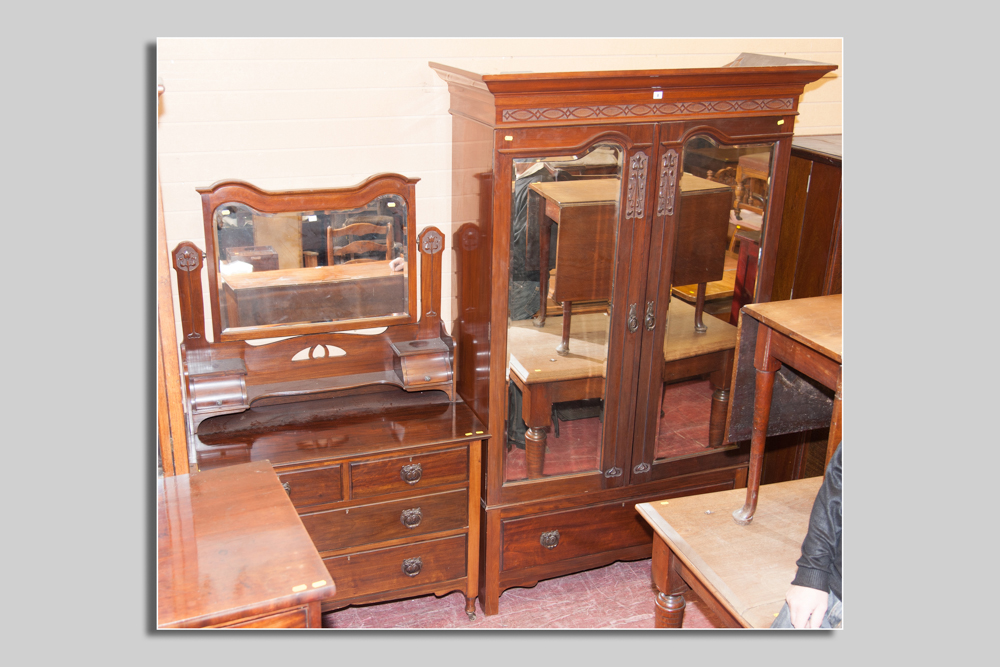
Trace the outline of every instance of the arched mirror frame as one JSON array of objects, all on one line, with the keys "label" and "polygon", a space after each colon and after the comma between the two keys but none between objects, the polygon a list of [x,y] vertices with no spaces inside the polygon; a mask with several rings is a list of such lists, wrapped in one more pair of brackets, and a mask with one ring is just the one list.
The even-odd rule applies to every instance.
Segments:
[{"label": "arched mirror frame", "polygon": [[[395,174],[378,174],[353,187],[332,189],[267,191],[246,182],[234,180],[220,181],[207,188],[197,188],[202,200],[202,206],[214,341],[221,342],[322,333],[413,323],[418,321],[415,185],[420,179]],[[222,324],[219,285],[219,258],[215,232],[215,212],[218,206],[230,203],[243,204],[258,212],[268,214],[331,210],[347,210],[361,207],[383,195],[397,195],[405,202],[406,210],[407,314],[344,319],[327,321],[249,326],[223,329]]]}]

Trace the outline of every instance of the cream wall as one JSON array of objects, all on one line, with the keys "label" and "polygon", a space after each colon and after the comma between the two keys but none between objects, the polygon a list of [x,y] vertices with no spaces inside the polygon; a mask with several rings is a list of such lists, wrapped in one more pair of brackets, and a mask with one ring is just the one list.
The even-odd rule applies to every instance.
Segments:
[{"label": "cream wall", "polygon": [[[447,86],[427,65],[433,61],[485,74],[521,71],[567,71],[704,67],[722,66],[744,51],[837,64],[840,69],[807,87],[801,100],[795,130],[798,135],[840,133],[842,126],[843,41],[837,39],[174,39],[157,40],[157,77],[165,89],[159,105],[157,153],[168,248],[186,239],[205,249],[199,196],[194,189],[224,179],[241,179],[270,190],[351,186],[378,172],[396,172],[418,178],[416,210],[418,230],[433,224],[451,239],[451,122]],[[444,280],[443,317],[450,324],[454,310],[451,281]],[[444,273],[452,273],[451,252],[444,253]]]}]

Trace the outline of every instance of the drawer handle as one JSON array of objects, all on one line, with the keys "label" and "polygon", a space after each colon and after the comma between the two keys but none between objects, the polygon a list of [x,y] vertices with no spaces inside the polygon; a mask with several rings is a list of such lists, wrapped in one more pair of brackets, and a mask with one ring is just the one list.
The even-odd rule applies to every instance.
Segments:
[{"label": "drawer handle", "polygon": [[421,509],[418,506],[417,508],[407,509],[402,511],[400,519],[401,523],[408,528],[415,528],[420,524],[422,517]]},{"label": "drawer handle", "polygon": [[415,577],[420,573],[422,566],[422,562],[420,557],[405,559],[402,564],[402,571],[409,577]]},{"label": "drawer handle", "polygon": [[290,482],[284,482],[283,481],[282,486],[288,496],[290,497]]},{"label": "drawer handle", "polygon": [[541,534],[540,540],[540,544],[547,549],[552,549],[558,546],[560,536],[558,530],[553,530]]},{"label": "drawer handle", "polygon": [[402,480],[411,485],[416,483],[421,479],[422,471],[421,463],[416,463],[402,466],[400,474]]}]

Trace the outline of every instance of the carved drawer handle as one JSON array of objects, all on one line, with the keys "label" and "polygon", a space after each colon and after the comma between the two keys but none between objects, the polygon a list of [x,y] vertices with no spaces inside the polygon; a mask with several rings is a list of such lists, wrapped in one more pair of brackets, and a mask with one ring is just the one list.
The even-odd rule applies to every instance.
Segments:
[{"label": "carved drawer handle", "polygon": [[420,573],[422,566],[422,562],[420,557],[405,559],[402,564],[402,571],[409,577],[415,577]]},{"label": "carved drawer handle", "polygon": [[422,468],[420,463],[411,464],[402,466],[400,474],[402,480],[411,485],[416,483],[421,479],[422,473]]},{"label": "carved drawer handle", "polygon": [[637,314],[637,304],[632,304],[628,312],[627,326],[630,333],[635,333],[639,327],[639,320]]},{"label": "carved drawer handle", "polygon": [[290,497],[290,483],[288,482],[283,482],[282,485],[287,495]]},{"label": "carved drawer handle", "polygon": [[541,534],[540,541],[541,545],[548,549],[552,549],[558,546],[560,536],[558,530],[553,530]]},{"label": "carved drawer handle", "polygon": [[648,301],[645,316],[645,325],[647,330],[652,331],[655,327],[655,301]]},{"label": "carved drawer handle", "polygon": [[421,509],[418,506],[417,508],[407,509],[402,511],[400,519],[401,523],[408,528],[415,528],[420,524],[422,517]]}]

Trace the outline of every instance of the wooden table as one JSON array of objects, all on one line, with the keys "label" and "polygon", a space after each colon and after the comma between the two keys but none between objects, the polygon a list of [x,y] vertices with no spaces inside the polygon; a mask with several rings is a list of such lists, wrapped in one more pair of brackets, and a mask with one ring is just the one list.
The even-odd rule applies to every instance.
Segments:
[{"label": "wooden table", "polygon": [[[529,206],[537,206],[540,225],[539,261],[540,281],[540,309],[537,325],[544,326],[546,315],[546,301],[549,295],[549,249],[551,224],[559,224],[552,298],[563,306],[563,336],[556,350],[559,355],[568,354],[572,301],[609,300],[612,288],[615,236],[620,183],[619,179],[588,179],[584,180],[531,183]],[[683,172],[680,185],[681,200],[671,281],[675,285],[697,284],[694,326],[699,333],[706,331],[702,316],[706,294],[706,283],[723,279],[732,190],[725,185]]]},{"label": "wooden table", "polygon": [[728,509],[745,493],[740,489],[639,504],[635,508],[653,529],[652,580],[658,591],[654,594],[655,624],[656,628],[681,628],[685,604],[682,593],[690,586],[729,628],[768,628],[781,608],[785,595],[796,572],[796,560],[801,556],[801,545],[807,531],[811,509],[823,477],[805,479],[761,486],[759,491],[768,509],[751,525],[736,525],[729,518]]},{"label": "wooden table", "polygon": [[296,628],[321,626],[321,603],[335,595],[336,587],[269,461],[260,461],[192,474],[161,478],[157,487],[158,569],[158,628]]},{"label": "wooden table", "polygon": [[239,327],[377,317],[407,312],[407,275],[405,271],[393,273],[387,260],[361,263],[255,272],[220,276],[226,327]]},{"label": "wooden table", "polygon": [[842,436],[842,294],[750,305],[742,308],[742,315],[759,320],[754,361],[756,372],[750,460],[745,505],[732,513],[737,523],[747,524],[752,521],[757,504],[765,441],[770,413],[775,373],[784,363],[835,392],[826,459],[828,464]]},{"label": "wooden table", "polygon": [[563,336],[556,350],[559,355],[568,355],[572,301],[609,300],[612,286],[617,208],[620,186],[619,179],[602,178],[571,181],[538,182],[528,185],[534,196],[530,196],[528,205],[539,208],[540,249],[539,254],[540,288],[540,311],[537,324],[544,327],[546,316],[546,300],[548,296],[550,241],[552,223],[560,225],[556,251],[556,281],[553,287],[552,298],[563,305]]},{"label": "wooden table", "polygon": [[[574,316],[573,353],[564,356],[552,355],[553,345],[564,328],[559,318],[552,318],[539,328],[528,321],[514,322],[508,333],[510,378],[523,394],[522,418],[528,428],[524,438],[528,478],[542,477],[547,439],[546,429],[551,426],[552,403],[604,397],[607,353],[608,316],[602,313],[587,313]],[[676,298],[672,298],[668,312],[668,322],[664,345],[663,382],[670,383],[709,373],[714,392],[710,415],[709,446],[722,446],[736,340],[736,328],[720,320],[713,319],[706,333],[696,333],[693,325],[696,309]]]}]

